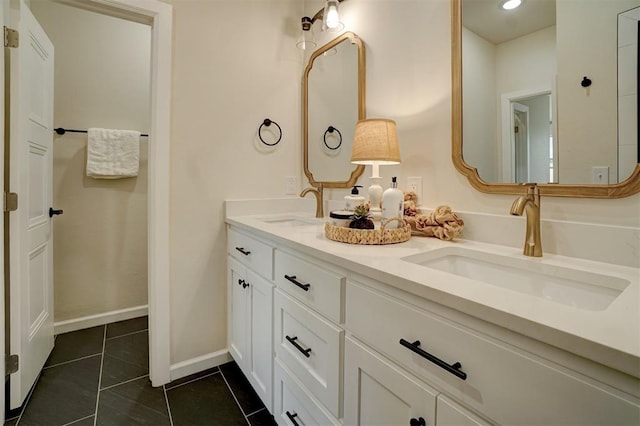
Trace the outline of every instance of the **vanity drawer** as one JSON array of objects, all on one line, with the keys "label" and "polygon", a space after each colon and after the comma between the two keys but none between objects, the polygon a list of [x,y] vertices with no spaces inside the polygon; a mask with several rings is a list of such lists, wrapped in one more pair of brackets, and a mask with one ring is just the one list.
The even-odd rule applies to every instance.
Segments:
[{"label": "vanity drawer", "polygon": [[294,378],[281,363],[277,360],[274,364],[275,377],[274,397],[275,402],[273,415],[278,424],[283,425],[288,425],[292,424],[291,417],[300,425],[340,425],[340,423],[323,408],[321,404],[314,399],[303,387],[298,380]]},{"label": "vanity drawer", "polygon": [[337,323],[342,323],[343,318],[342,311],[342,296],[345,280],[344,276],[330,271],[325,267],[320,266],[293,255],[277,250],[275,254],[275,281],[277,286],[292,296],[321,313]]},{"label": "vanity drawer", "polygon": [[340,417],[340,406],[341,396],[340,381],[342,369],[340,361],[343,331],[332,324],[281,291],[276,289],[274,304],[274,343],[276,356],[303,384],[313,395],[325,405],[334,416]]},{"label": "vanity drawer", "polygon": [[[640,407],[637,399],[549,361],[389,296],[360,283],[348,281],[346,291],[346,329],[408,369],[473,409],[502,424],[640,424]],[[451,365],[457,362],[461,364],[460,370],[467,378],[458,377],[445,369],[445,364]],[[428,354],[442,361],[442,367],[428,360]],[[402,338],[406,345],[400,344]]]},{"label": "vanity drawer", "polygon": [[227,247],[229,255],[238,260],[242,263],[269,280],[273,280],[273,257],[274,248],[246,234],[239,232],[232,228],[228,228],[227,237]]}]

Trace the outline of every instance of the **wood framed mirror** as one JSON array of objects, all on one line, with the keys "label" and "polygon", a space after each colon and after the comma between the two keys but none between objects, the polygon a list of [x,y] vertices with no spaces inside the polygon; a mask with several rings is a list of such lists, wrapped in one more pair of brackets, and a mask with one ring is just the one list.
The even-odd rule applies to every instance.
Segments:
[{"label": "wood framed mirror", "polygon": [[303,79],[303,160],[304,172],[310,184],[315,187],[334,188],[347,188],[356,184],[357,180],[363,173],[365,166],[350,164],[351,149],[356,121],[366,118],[365,99],[365,48],[360,38],[352,32],[345,32],[312,53],[305,69]]},{"label": "wood framed mirror", "polygon": [[[466,177],[472,186],[481,192],[501,194],[522,194],[522,183],[528,182],[526,173],[514,179],[515,172],[509,173],[509,164],[519,160],[508,157],[503,146],[514,143],[503,135],[503,128],[518,130],[518,119],[512,112],[518,109],[511,106],[506,92],[515,93],[517,100],[544,94],[549,119],[546,123],[547,179],[542,178],[537,181],[542,196],[592,198],[623,198],[640,192],[640,164],[638,160],[637,113],[630,119],[634,128],[631,149],[635,154],[628,155],[619,147],[621,130],[617,114],[610,112],[619,110],[618,100],[614,98],[613,103],[592,105],[593,111],[600,111],[614,121],[613,129],[604,140],[611,148],[599,154],[585,154],[597,142],[586,139],[589,134],[600,132],[605,125],[595,130],[585,130],[587,123],[595,120],[584,111],[576,118],[563,113],[563,104],[587,106],[605,92],[605,80],[615,80],[619,75],[598,78],[598,88],[595,83],[598,73],[593,75],[593,86],[583,86],[581,80],[590,68],[590,63],[602,55],[593,54],[582,62],[581,73],[576,81],[576,70],[569,78],[561,73],[567,66],[564,55],[554,53],[563,45],[560,38],[580,31],[573,27],[569,31],[564,24],[566,16],[573,15],[585,20],[585,9],[576,15],[568,10],[561,10],[561,3],[550,0],[542,2],[523,2],[523,6],[545,3],[557,14],[557,23],[554,16],[553,28],[538,30],[541,39],[546,34],[558,35],[558,40],[553,39],[554,64],[560,71],[548,85],[532,84],[528,87],[493,89],[504,82],[504,74],[488,72],[495,63],[482,70],[473,68],[481,60],[468,54],[478,53],[468,39],[479,39],[477,28],[470,30],[468,21],[462,19],[465,13],[479,13],[471,8],[480,6],[489,0],[451,0],[452,16],[452,160],[457,170]],[[628,159],[625,172],[611,173],[613,184],[595,184],[590,181],[598,171],[610,167],[622,168],[619,163]],[[622,11],[606,14],[599,11],[587,11],[592,18],[607,15],[607,28],[617,28]],[[606,49],[619,49],[615,34],[609,34]],[[617,69],[616,52],[610,52],[608,68]],[[493,92],[483,98],[478,96],[478,88],[492,87]],[[572,162],[576,157],[597,158],[577,166]],[[517,17],[513,15],[503,20],[513,27],[519,27]],[[495,53],[496,44],[482,39],[482,43]],[[485,111],[494,111],[492,116],[481,120],[481,108]],[[485,166],[480,157],[494,162],[493,168]],[[493,1],[488,6],[498,13],[498,1]],[[483,126],[491,132],[488,137],[478,129]],[[613,89],[606,87],[606,93],[618,93],[614,84]],[[577,182],[570,175],[581,169]],[[507,121],[511,112],[511,122],[502,127],[500,120]],[[521,49],[518,54],[522,55],[533,49]],[[581,131],[582,138],[575,138],[577,128]],[[488,140],[488,145],[480,145],[480,139]],[[591,2],[593,3],[612,4],[621,2]],[[472,84],[474,78],[482,84]],[[475,101],[476,110],[470,101]],[[596,32],[599,38],[603,33]],[[613,127],[610,121],[606,126]]]}]

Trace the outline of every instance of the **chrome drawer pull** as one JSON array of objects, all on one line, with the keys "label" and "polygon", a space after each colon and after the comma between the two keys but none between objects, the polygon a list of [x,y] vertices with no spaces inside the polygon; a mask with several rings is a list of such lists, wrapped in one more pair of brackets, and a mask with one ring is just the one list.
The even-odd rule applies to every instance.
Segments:
[{"label": "chrome drawer pull", "polygon": [[297,280],[295,274],[294,276],[284,275],[284,278],[293,283],[297,286],[304,290],[304,291],[308,291],[310,287],[310,283],[304,284],[298,281]]},{"label": "chrome drawer pull", "polygon": [[405,340],[401,338],[399,343],[403,346],[409,349],[424,358],[428,360],[463,380],[466,380],[467,376],[466,372],[460,371],[461,363],[457,362],[452,365],[450,365],[443,361],[420,348],[420,341],[418,340],[412,343]]},{"label": "chrome drawer pull", "polygon": [[287,335],[286,340],[288,341],[306,357],[309,358],[310,356],[310,352],[313,350],[310,348],[305,349],[300,346],[296,341],[298,338],[297,336],[291,337]]},{"label": "chrome drawer pull", "polygon": [[409,425],[412,426],[426,426],[426,422],[424,418],[422,417],[417,418],[419,419],[413,418],[411,418],[410,421]]},{"label": "chrome drawer pull", "polygon": [[235,249],[241,253],[246,256],[248,256],[251,252],[246,250],[242,247],[235,247]]},{"label": "chrome drawer pull", "polygon": [[293,414],[288,411],[286,411],[286,414],[289,419],[293,424],[295,426],[299,426],[299,424],[295,421],[295,417],[299,416],[298,415],[298,414],[294,412]]}]

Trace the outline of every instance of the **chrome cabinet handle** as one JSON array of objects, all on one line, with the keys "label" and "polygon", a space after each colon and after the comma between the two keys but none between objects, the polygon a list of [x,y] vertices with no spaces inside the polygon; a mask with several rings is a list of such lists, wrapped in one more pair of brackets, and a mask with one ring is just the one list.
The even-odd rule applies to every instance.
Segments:
[{"label": "chrome cabinet handle", "polygon": [[308,291],[310,287],[311,284],[307,283],[306,284],[302,283],[297,280],[295,274],[294,276],[284,275],[284,278],[291,282],[305,291]]},{"label": "chrome cabinet handle", "polygon": [[289,419],[293,424],[295,426],[299,426],[299,424],[295,421],[295,417],[299,416],[298,415],[298,414],[294,412],[293,414],[288,411],[286,411],[286,414]]},{"label": "chrome cabinet handle", "polygon": [[464,371],[460,371],[461,363],[457,362],[451,365],[448,364],[442,360],[427,352],[420,348],[420,341],[418,340],[412,343],[406,340],[401,338],[399,343],[403,346],[409,349],[417,354],[442,368],[461,379],[466,381],[467,375]]},{"label": "chrome cabinet handle", "polygon": [[304,356],[308,358],[310,357],[310,352],[312,351],[311,347],[306,349],[300,346],[296,341],[298,338],[297,336],[291,337],[287,335],[286,340],[290,342],[297,350],[301,352]]},{"label": "chrome cabinet handle", "polygon": [[246,256],[248,256],[251,252],[246,250],[242,247],[235,247],[235,249],[241,253]]}]

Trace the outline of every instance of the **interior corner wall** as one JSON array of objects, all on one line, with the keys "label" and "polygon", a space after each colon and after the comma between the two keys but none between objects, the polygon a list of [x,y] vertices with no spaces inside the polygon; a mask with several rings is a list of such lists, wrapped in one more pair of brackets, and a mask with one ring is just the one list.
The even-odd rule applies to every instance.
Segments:
[{"label": "interior corner wall", "polygon": [[[147,138],[141,138],[139,175],[135,179],[99,180],[85,176],[87,134],[54,135],[54,208],[64,209],[64,214],[54,218],[54,318],[56,322],[146,305],[147,299]],[[150,52],[151,32],[148,26],[83,10],[48,0],[31,0],[31,9],[55,46],[54,127],[85,130],[89,127],[130,129],[148,133],[150,118]]]},{"label": "interior corner wall", "polygon": [[463,145],[463,156],[469,163],[476,167],[481,178],[487,181],[494,182],[501,181],[501,162],[502,146],[500,142],[499,118],[500,104],[496,84],[496,49],[494,45],[466,28],[462,28],[463,46],[463,79],[462,86],[465,91],[463,106],[463,115],[465,119],[465,125],[463,131],[463,140],[469,140],[473,138],[477,143]]}]

